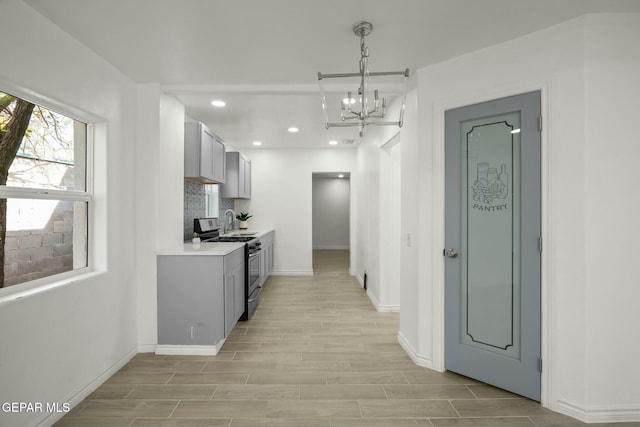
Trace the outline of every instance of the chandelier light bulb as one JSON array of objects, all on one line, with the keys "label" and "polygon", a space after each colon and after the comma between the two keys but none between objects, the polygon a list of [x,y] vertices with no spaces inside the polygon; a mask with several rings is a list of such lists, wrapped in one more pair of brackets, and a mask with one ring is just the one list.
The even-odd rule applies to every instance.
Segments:
[{"label": "chandelier light bulb", "polygon": [[[354,34],[360,38],[360,51],[359,72],[352,72],[329,74],[317,73],[320,89],[320,95],[325,128],[338,127],[359,127],[359,136],[363,136],[365,128],[370,125],[381,126],[393,126],[402,127],[405,109],[407,82],[409,75],[409,68],[399,71],[371,72],[368,68],[368,61],[370,53],[369,48],[365,46],[365,37],[371,33],[373,26],[370,22],[362,21],[355,24],[352,28]],[[379,91],[373,88],[372,94],[368,89],[368,78],[396,76],[403,79],[403,88],[401,98],[401,107],[397,120],[387,120],[386,99],[380,96]],[[323,80],[328,79],[352,79],[358,77],[360,83],[356,92],[347,91],[347,96],[341,100],[339,111],[341,120],[330,121]],[[352,97],[352,93],[358,97]]]}]

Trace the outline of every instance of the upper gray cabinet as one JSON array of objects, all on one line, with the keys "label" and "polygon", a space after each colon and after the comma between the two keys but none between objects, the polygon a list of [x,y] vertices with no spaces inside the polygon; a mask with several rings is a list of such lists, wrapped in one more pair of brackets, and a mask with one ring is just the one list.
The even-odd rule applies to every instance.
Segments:
[{"label": "upper gray cabinet", "polygon": [[189,122],[185,124],[185,144],[184,167],[184,175],[186,179],[200,183],[225,183],[226,164],[226,149],[222,140],[201,123],[195,123]]},{"label": "upper gray cabinet", "polygon": [[226,152],[226,180],[223,186],[221,186],[221,198],[251,199],[251,161],[237,152]]}]

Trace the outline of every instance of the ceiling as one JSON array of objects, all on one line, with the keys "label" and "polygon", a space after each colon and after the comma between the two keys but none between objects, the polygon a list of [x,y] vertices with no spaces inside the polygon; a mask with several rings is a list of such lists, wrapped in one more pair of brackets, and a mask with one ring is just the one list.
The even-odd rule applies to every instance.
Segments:
[{"label": "ceiling", "polygon": [[[156,82],[183,103],[190,118],[203,122],[235,148],[250,147],[253,141],[262,141],[262,149],[327,147],[330,139],[339,141],[337,148],[354,147],[359,140],[357,128],[324,129],[316,73],[358,72],[359,40],[352,32],[351,25],[361,20],[371,21],[375,28],[366,41],[371,52],[369,67],[371,71],[394,71],[406,68],[416,69],[527,34],[590,12],[640,12],[640,0],[400,0],[394,1],[348,0],[58,0],[23,0],[29,5],[137,82]],[[223,109],[210,106],[212,99],[223,99],[228,104]],[[294,134],[287,132],[291,125],[301,130]],[[356,144],[341,144],[344,139],[354,139]]]}]

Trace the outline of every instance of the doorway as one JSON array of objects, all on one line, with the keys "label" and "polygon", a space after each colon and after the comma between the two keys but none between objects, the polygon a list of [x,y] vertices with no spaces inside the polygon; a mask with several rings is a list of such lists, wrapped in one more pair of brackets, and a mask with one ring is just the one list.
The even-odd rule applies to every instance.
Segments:
[{"label": "doorway", "polygon": [[401,256],[401,223],[402,213],[401,208],[402,204],[401,197],[401,140],[400,133],[397,134],[380,147],[380,193],[379,233],[379,275],[378,294],[376,298],[376,306],[378,310],[400,312]]},{"label": "doorway", "polygon": [[541,280],[540,263],[541,207],[540,92],[524,94],[446,111],[445,116],[445,271],[445,368],[536,400],[540,400],[540,356]]},{"label": "doorway", "polygon": [[327,266],[329,270],[342,273],[349,272],[350,228],[350,206],[351,202],[350,173],[346,172],[312,173],[312,239],[314,275],[325,271],[322,266]]}]

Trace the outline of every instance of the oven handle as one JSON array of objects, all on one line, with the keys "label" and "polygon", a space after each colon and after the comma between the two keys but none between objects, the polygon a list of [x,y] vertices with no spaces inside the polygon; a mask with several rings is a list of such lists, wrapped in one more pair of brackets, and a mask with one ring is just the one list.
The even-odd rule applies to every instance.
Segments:
[{"label": "oven handle", "polygon": [[261,249],[259,250],[258,250],[253,253],[249,254],[249,258],[252,258],[258,255],[258,253],[262,251]]}]

